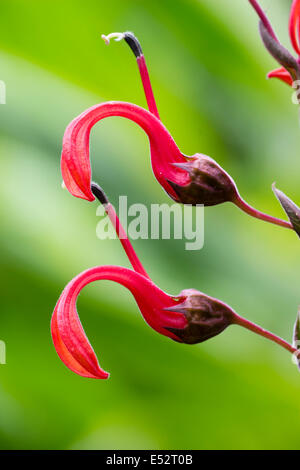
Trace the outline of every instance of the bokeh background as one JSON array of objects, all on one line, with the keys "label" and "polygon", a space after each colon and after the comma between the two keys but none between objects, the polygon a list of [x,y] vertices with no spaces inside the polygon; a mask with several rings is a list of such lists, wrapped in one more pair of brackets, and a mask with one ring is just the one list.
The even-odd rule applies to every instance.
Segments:
[{"label": "bokeh background", "polygon": [[[54,306],[66,282],[84,269],[104,263],[130,266],[117,240],[99,241],[96,236],[97,204],[75,199],[61,188],[59,162],[63,133],[70,120],[95,103],[115,99],[146,105],[134,58],[126,43],[113,43],[106,48],[99,34],[132,29],[140,39],[149,66],[161,117],[184,153],[204,152],[217,160],[235,179],[243,196],[256,207],[279,217],[285,217],[271,190],[272,181],[299,203],[300,137],[297,106],[291,103],[291,89],[278,81],[265,81],[266,72],[277,66],[262,47],[257,28],[257,18],[246,0],[109,0],[1,0],[0,77],[7,85],[7,104],[0,106],[1,313],[0,318],[0,338],[7,346],[7,365],[0,365],[0,449],[299,449],[300,376],[289,355],[278,347],[236,326],[198,347],[180,345],[154,333],[143,321],[132,297],[124,288],[104,282],[86,287],[78,303],[81,320],[104,368],[112,373],[109,381],[93,381],[76,376],[59,361],[51,342],[49,323]],[[299,287],[300,240],[289,231],[251,219],[229,203],[205,210],[205,247],[200,252],[184,251],[184,240],[138,240],[133,243],[153,280],[163,289],[174,294],[192,286],[230,304],[239,313],[290,340],[300,298]],[[129,203],[171,202],[152,176],[147,138],[137,125],[115,117],[101,122],[92,132],[93,178],[101,184],[116,205],[119,195],[128,195]],[[284,44],[289,45],[287,26],[291,0],[266,0],[262,2]]]}]

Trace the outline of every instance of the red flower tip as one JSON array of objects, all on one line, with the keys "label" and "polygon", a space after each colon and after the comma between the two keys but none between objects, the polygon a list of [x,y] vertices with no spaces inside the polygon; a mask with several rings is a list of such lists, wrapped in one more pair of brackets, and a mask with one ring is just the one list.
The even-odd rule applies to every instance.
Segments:
[{"label": "red flower tip", "polygon": [[187,320],[181,312],[170,312],[166,310],[169,306],[174,308],[183,298],[177,299],[160,290],[151,280],[140,274],[129,269],[116,266],[103,266],[89,269],[75,277],[65,288],[58,301],[53,314],[51,324],[51,332],[55,348],[60,358],[68,368],[79,375],[90,378],[105,379],[110,375],[102,369],[83,329],[76,308],[76,300],[83,287],[92,282],[99,280],[110,280],[118,283],[130,290],[134,297],[146,322],[157,332],[177,341],[182,342],[181,338],[174,332],[186,328]]},{"label": "red flower tip", "polygon": [[[91,191],[91,168],[89,159],[85,156],[85,143],[80,134],[80,130],[78,125],[76,126],[77,118],[70,123],[65,132],[63,140],[63,146],[61,158],[61,170],[64,183],[69,192],[76,197],[92,201],[95,199]],[[76,158],[74,158],[75,149],[73,147],[74,138],[77,144],[76,153]]]},{"label": "red flower tip", "polygon": [[99,364],[95,354],[83,330],[80,322],[78,318],[73,319],[73,328],[75,331],[72,337],[74,343],[70,345],[69,337],[65,338],[66,343],[62,338],[62,334],[61,331],[65,331],[67,327],[66,321],[59,329],[58,322],[58,310],[62,304],[61,298],[60,298],[52,316],[51,325],[51,332],[54,345],[58,355],[64,364],[71,370],[77,374],[87,378],[104,379],[108,378],[109,374],[102,369]]},{"label": "red flower tip", "polygon": [[291,86],[293,85],[293,79],[288,71],[283,67],[282,67],[268,73],[267,76],[269,78],[276,78]]},{"label": "red flower tip", "polygon": [[289,25],[289,31],[291,42],[294,48],[298,55],[300,55],[300,0],[293,0],[290,16]]},{"label": "red flower tip", "polygon": [[158,118],[148,111],[134,104],[114,101],[96,105],[88,109],[70,123],[65,132],[63,143],[63,147],[61,161],[61,167],[63,179],[66,187],[74,196],[92,201],[94,197],[91,191],[91,169],[89,151],[89,144],[90,132],[93,126],[99,121],[107,117],[114,116],[119,116],[133,121],[139,125],[148,135],[150,143],[151,159],[153,171],[158,181],[169,194],[176,199],[176,194],[168,182],[168,180],[172,180],[178,184],[183,184],[187,183],[189,179],[186,172],[174,168],[169,164],[175,162],[179,163],[187,160],[180,151],[172,137]]}]

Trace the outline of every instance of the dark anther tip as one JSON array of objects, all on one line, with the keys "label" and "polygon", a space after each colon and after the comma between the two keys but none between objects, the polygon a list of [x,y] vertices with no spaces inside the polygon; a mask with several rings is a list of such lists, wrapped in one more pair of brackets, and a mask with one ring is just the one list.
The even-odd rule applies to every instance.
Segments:
[{"label": "dark anther tip", "polygon": [[104,205],[109,203],[108,199],[104,191],[103,190],[97,183],[93,182],[91,184],[91,190],[94,195],[99,201],[100,203]]},{"label": "dark anther tip", "polygon": [[136,58],[140,57],[143,54],[141,46],[138,40],[135,35],[131,32],[125,32],[124,34],[124,38],[127,43],[133,52]]}]

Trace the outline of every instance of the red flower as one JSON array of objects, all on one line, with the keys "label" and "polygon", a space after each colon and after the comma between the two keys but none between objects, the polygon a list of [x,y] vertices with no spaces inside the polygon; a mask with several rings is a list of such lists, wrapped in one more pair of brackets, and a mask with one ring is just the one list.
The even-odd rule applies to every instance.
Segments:
[{"label": "red flower", "polygon": [[[178,341],[182,341],[167,328],[184,329],[187,323],[185,316],[181,313],[167,311],[166,308],[175,308],[179,304],[178,300],[159,289],[152,281],[132,270],[117,266],[101,266],[86,270],[71,281],[64,290],[55,308],[52,319],[51,328],[54,345],[61,360],[72,370],[82,376],[93,378],[107,378],[109,374],[101,369],[94,352],[85,334],[79,319],[76,307],[76,301],[80,292],[85,285],[98,280],[110,280],[116,282],[130,290],[135,298],[141,312],[148,324],[156,331]],[[180,301],[184,300],[183,296]]]},{"label": "red flower", "polygon": [[89,141],[91,128],[99,121],[109,116],[119,116],[131,120],[137,124],[145,131],[149,138],[152,168],[157,180],[172,199],[184,204],[212,206],[229,201],[235,204],[241,209],[252,216],[288,228],[292,228],[291,224],[260,212],[250,206],[242,199],[232,178],[218,163],[208,156],[197,153],[190,157],[185,155],[180,151],[171,135],[161,121],[157,109],[146,64],[139,41],[132,33],[113,33],[103,38],[108,42],[110,38],[125,39],[130,46],[136,56],[149,109],[148,111],[134,104],[115,101],[108,102],[96,105],[85,111],[70,123],[64,134],[61,167],[63,179],[66,187],[74,196],[88,200],[93,202],[94,198],[91,189],[91,169],[89,151]]},{"label": "red flower", "polygon": [[102,266],[89,269],[75,277],[65,288],[58,301],[53,314],[51,324],[51,329],[54,345],[59,356],[66,366],[74,372],[84,377],[105,379],[110,375],[102,369],[83,329],[76,308],[76,300],[83,287],[92,282],[99,280],[110,280],[124,286],[132,293],[145,320],[155,331],[176,341],[191,344],[204,341],[220,333],[230,324],[234,322],[235,314],[227,305],[200,292],[192,289],[183,291],[177,296],[173,296],[164,292],[151,281],[138,258],[120,223],[112,205],[107,201],[106,197],[100,187],[93,183],[92,188],[95,195],[104,206],[115,228],[122,244],[135,271],[119,266]]},{"label": "red flower", "polygon": [[268,73],[268,78],[277,78],[291,86],[293,85],[294,81],[300,78],[300,69],[299,67],[300,61],[300,0],[293,0],[290,14],[289,25],[289,34],[292,45],[297,55],[296,59],[292,57],[286,49],[282,46],[277,38],[267,17],[256,0],[249,0],[249,1],[257,13],[260,19],[260,26],[262,38],[266,47],[274,58],[283,66]]},{"label": "red flower", "polygon": [[57,303],[51,321],[51,332],[55,348],[60,358],[70,370],[84,377],[99,379],[105,379],[110,376],[100,366],[94,351],[84,331],[76,309],[76,301],[83,287],[92,282],[99,280],[111,280],[127,288],[133,295],[144,319],[155,331],[180,343],[194,344],[203,342],[221,333],[231,324],[239,325],[280,345],[291,353],[295,352],[296,348],[268,331],[238,315],[227,305],[194,289],[183,290],[178,296],[173,296],[164,292],[152,282],[138,258],[119,220],[113,207],[108,201],[102,189],[97,185],[93,183],[92,188],[93,193],[103,205],[114,226],[122,244],[135,271],[120,266],[102,266],[89,269],[78,275],[66,286]]}]

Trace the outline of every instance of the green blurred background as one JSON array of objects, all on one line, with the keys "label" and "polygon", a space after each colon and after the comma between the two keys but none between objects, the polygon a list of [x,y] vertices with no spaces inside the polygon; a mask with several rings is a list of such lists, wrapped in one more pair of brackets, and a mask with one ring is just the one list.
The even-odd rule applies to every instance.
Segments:
[{"label": "green blurred background", "polygon": [[[132,297],[125,289],[105,282],[86,287],[78,303],[82,321],[102,366],[112,374],[108,381],[86,380],[70,372],[58,359],[51,341],[49,326],[52,311],[62,289],[73,276],[89,267],[102,264],[129,264],[117,240],[100,241],[96,238],[97,204],[79,200],[62,190],[59,163],[63,133],[70,120],[95,103],[113,99],[146,105],[134,58],[125,42],[106,47],[99,34],[132,29],[140,39],[148,62],[161,117],[184,153],[202,152],[213,157],[234,177],[243,196],[256,207],[279,217],[284,216],[270,189],[273,181],[294,200],[300,202],[298,109],[291,101],[291,90],[278,81],[265,81],[266,72],[277,66],[262,47],[257,28],[257,18],[246,0],[109,0],[1,0],[0,78],[7,85],[7,105],[0,105],[1,237],[1,296],[0,339],[7,343],[7,365],[0,365],[0,448],[7,449],[299,449],[298,431],[300,415],[300,376],[286,351],[236,326],[210,341],[198,346],[181,346],[153,332],[142,319]],[[289,231],[251,219],[230,204],[205,210],[205,247],[200,252],[184,251],[184,240],[137,240],[134,244],[153,280],[165,291],[175,294],[191,286],[230,304],[239,313],[290,340],[299,301],[299,239]],[[147,138],[139,128],[128,121],[116,118],[103,121],[92,132],[93,178],[101,184],[116,205],[119,195],[128,195],[129,203],[171,202],[152,176]],[[289,45],[287,28],[290,0],[264,0],[263,4],[285,45]]]}]

